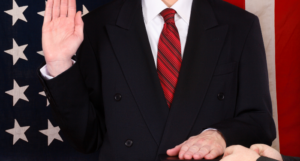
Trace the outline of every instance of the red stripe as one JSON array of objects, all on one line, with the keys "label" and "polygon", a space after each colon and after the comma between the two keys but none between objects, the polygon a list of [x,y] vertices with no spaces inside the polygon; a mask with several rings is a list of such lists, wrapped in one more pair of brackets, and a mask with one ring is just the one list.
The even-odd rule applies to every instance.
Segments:
[{"label": "red stripe", "polygon": [[287,155],[300,157],[300,9],[300,0],[290,0],[286,1],[280,0],[275,0],[275,21],[276,53],[276,70],[277,92],[278,115],[280,148],[282,154]]},{"label": "red stripe", "polygon": [[[180,44],[180,42],[175,40],[174,39],[165,37],[163,33],[162,32],[158,48],[160,50],[167,56],[165,57],[171,58],[170,61],[179,72],[178,67],[176,67],[176,63],[177,64],[181,63],[181,56],[180,49],[181,51]],[[171,44],[171,42],[175,42],[179,43],[179,45],[177,44]]]},{"label": "red stripe", "polygon": [[[165,77],[168,84],[169,82],[170,86],[170,90],[173,92],[174,92],[173,89],[175,89],[177,82],[177,77],[174,76],[166,67],[167,66],[161,65],[160,65],[158,69],[158,73],[159,71],[164,77],[164,79]],[[160,80],[163,81],[165,80]]]},{"label": "red stripe", "polygon": [[223,0],[237,6],[243,9],[245,9],[245,0]]},{"label": "red stripe", "polygon": [[158,54],[157,59],[157,61],[161,61],[158,63],[158,66],[157,68],[161,67],[159,65],[163,65],[166,66],[175,77],[178,77],[179,73],[179,71],[177,71],[175,67],[171,64],[170,63],[163,55],[160,51],[160,50],[158,51],[162,54]]}]

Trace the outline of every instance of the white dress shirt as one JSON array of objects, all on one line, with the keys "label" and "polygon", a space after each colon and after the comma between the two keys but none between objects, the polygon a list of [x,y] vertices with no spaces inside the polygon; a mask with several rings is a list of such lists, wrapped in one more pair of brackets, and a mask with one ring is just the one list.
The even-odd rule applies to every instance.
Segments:
[{"label": "white dress shirt", "polygon": [[[160,14],[160,12],[169,7],[162,1],[160,0],[142,0],[142,9],[143,13],[144,21],[152,52],[155,61],[155,65],[157,64],[157,60],[158,44],[160,36],[161,33],[165,22],[163,18]],[[179,33],[181,45],[181,51],[183,57],[183,53],[185,46],[187,37],[190,18],[191,12],[191,8],[193,0],[178,0],[171,8],[175,10],[177,12],[174,19]],[[48,73],[47,69],[47,64],[40,69],[40,71],[43,77],[47,80],[54,78]]]},{"label": "white dress shirt", "polygon": [[[163,18],[160,14],[164,9],[168,8],[164,2],[160,0],[142,0],[142,4],[144,20],[146,29],[148,36],[152,52],[155,61],[155,65],[157,65],[157,61],[158,47],[159,39],[165,23]],[[175,10],[176,12],[174,19],[175,20],[175,24],[178,30],[180,39],[182,58],[183,56],[184,50],[186,42],[188,31],[191,12],[192,0],[178,0],[171,8]]]}]

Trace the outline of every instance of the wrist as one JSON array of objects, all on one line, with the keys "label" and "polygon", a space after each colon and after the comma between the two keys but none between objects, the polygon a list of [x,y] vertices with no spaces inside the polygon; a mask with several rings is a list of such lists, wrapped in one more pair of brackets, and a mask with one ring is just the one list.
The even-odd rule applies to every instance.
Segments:
[{"label": "wrist", "polygon": [[47,62],[46,66],[50,76],[55,77],[62,73],[68,69],[73,65],[73,62],[71,58],[70,60],[62,61]]},{"label": "wrist", "polygon": [[206,134],[215,136],[219,143],[225,151],[226,147],[226,143],[224,138],[221,132],[215,129],[208,129],[205,131],[203,131],[203,133],[207,133]]}]

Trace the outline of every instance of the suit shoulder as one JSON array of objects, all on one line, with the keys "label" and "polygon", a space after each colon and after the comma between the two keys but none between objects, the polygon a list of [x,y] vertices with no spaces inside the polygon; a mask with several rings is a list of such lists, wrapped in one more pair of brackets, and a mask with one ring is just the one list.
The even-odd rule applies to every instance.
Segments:
[{"label": "suit shoulder", "polygon": [[97,26],[100,24],[114,24],[118,16],[122,6],[124,2],[124,0],[114,0],[110,2],[97,8],[89,13],[87,15],[83,16],[83,20],[86,26]]},{"label": "suit shoulder", "polygon": [[251,25],[253,22],[254,21],[258,19],[259,18],[255,15],[243,9],[229,3],[222,0],[210,0],[211,5],[219,21],[222,23],[241,25]]}]

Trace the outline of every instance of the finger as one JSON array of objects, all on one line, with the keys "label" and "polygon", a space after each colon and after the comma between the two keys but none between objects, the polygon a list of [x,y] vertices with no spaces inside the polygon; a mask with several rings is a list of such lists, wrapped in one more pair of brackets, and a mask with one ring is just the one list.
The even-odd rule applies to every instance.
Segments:
[{"label": "finger", "polygon": [[260,149],[258,145],[253,145],[249,148],[254,151],[258,154],[260,154],[259,151],[260,153]]},{"label": "finger", "polygon": [[76,0],[68,0],[68,17],[73,18],[75,17],[76,13]]},{"label": "finger", "polygon": [[194,154],[193,157],[195,159],[201,159],[205,157],[203,156],[206,156],[210,151],[210,146],[206,145],[201,147],[200,147],[199,151]]},{"label": "finger", "polygon": [[184,159],[183,154],[184,156],[185,152],[189,149],[189,147],[193,145],[195,141],[194,139],[190,139],[183,144],[182,145],[182,146],[179,153],[178,157],[181,159]]},{"label": "finger", "polygon": [[76,36],[83,37],[83,31],[84,25],[81,15],[81,11],[80,11],[78,12],[77,13],[75,19],[75,30],[74,32],[76,33],[74,33]]},{"label": "finger", "polygon": [[61,0],[60,9],[60,17],[67,17],[68,9],[68,0]]},{"label": "finger", "polygon": [[199,151],[200,147],[201,146],[197,145],[193,144],[195,145],[190,146],[186,153],[183,155],[185,159],[192,159],[194,154]]},{"label": "finger", "polygon": [[227,148],[226,148],[224,153],[223,158],[227,156],[232,154],[233,153],[236,146],[237,145],[232,145],[234,146],[231,146]]},{"label": "finger", "polygon": [[249,148],[257,153],[257,154],[262,155],[263,155],[264,152],[266,147],[265,146],[264,144],[255,144],[253,145]]},{"label": "finger", "polygon": [[49,23],[51,21],[52,17],[53,4],[53,0],[48,0],[46,4],[46,6],[44,18],[44,24],[47,23]]},{"label": "finger", "polygon": [[59,17],[60,13],[60,0],[54,0],[53,11],[52,10],[53,14],[52,12],[52,18],[55,19]]},{"label": "finger", "polygon": [[220,149],[212,149],[207,155],[206,154],[204,158],[209,160],[214,159],[220,155],[222,154]]},{"label": "finger", "polygon": [[173,148],[168,150],[167,151],[167,155],[172,156],[177,156],[181,148],[181,145],[178,145]]}]

